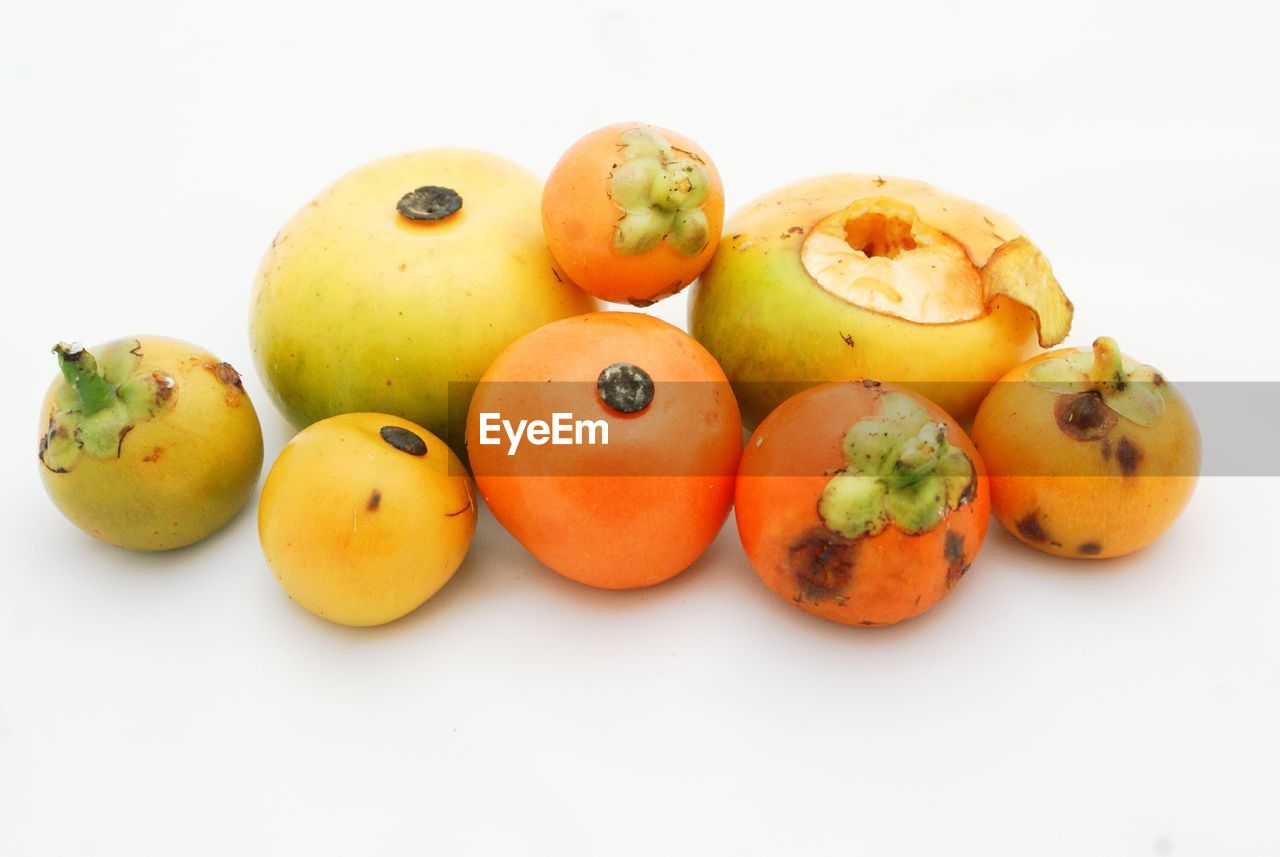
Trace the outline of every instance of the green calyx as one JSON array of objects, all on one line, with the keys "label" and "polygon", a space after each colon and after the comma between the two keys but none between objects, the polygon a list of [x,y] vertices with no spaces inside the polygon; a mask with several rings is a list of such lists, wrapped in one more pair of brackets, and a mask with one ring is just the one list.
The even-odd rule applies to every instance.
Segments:
[{"label": "green calyx", "polygon": [[908,534],[920,534],[936,526],[948,512],[972,500],[976,477],[972,462],[962,450],[947,443],[945,423],[931,422],[927,410],[905,393],[889,392],[882,396],[877,414],[856,421],[844,436],[843,449],[846,467],[835,474],[826,486],[818,504],[819,515],[830,530],[849,539],[876,534],[892,523]]},{"label": "green calyx", "polygon": [[40,461],[54,472],[68,472],[82,455],[103,458],[118,456],[125,436],[141,420],[152,418],[173,408],[176,400],[175,380],[165,372],[141,370],[141,345],[136,339],[113,342],[101,351],[101,361],[78,344],[59,343],[53,349],[65,382],[55,391],[53,407],[49,411],[47,429],[40,444]]},{"label": "green calyx", "polygon": [[620,160],[610,179],[610,197],[622,212],[614,233],[614,249],[624,255],[640,255],[651,250],[665,240],[684,256],[694,256],[708,244],[710,234],[706,216],[701,208],[708,195],[709,177],[697,157],[674,149],[663,136],[650,129],[634,128],[623,133],[620,138]]},{"label": "green calyx", "polygon": [[1161,375],[1153,368],[1129,359],[1121,353],[1115,339],[1100,336],[1093,344],[1091,351],[1081,350],[1042,361],[1032,366],[1027,375],[1029,382],[1039,387],[1061,394],[1098,393],[1106,405],[1117,414],[1141,426],[1150,427],[1156,424],[1164,411],[1164,399],[1158,388],[1165,383]]}]

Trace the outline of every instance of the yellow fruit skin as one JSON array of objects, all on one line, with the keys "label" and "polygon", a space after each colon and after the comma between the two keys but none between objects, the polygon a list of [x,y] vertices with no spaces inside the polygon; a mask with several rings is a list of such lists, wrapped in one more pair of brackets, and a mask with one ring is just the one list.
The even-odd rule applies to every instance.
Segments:
[{"label": "yellow fruit skin", "polygon": [[[298,212],[276,236],[257,273],[251,312],[251,337],[256,365],[271,396],[289,421],[300,427],[341,412],[382,412],[403,416],[448,439],[451,419],[461,441],[469,396],[449,402],[449,382],[477,382],[493,358],[510,342],[550,321],[595,310],[596,302],[558,273],[542,236],[540,214],[541,181],[523,168],[490,154],[460,149],[434,149],[379,160],[345,175]],[[405,193],[426,184],[453,188],[463,199],[462,209],[440,222],[412,222],[398,215],[395,205]]]},{"label": "yellow fruit skin", "polygon": [[[223,526],[244,506],[254,490],[263,460],[262,434],[255,409],[240,384],[221,380],[214,370],[222,361],[195,345],[168,337],[136,336],[143,358],[139,371],[160,370],[173,376],[177,393],[173,409],[153,419],[138,421],[119,444],[119,458],[95,458],[82,454],[70,471],[60,474],[39,466],[45,489],[59,510],[80,529],[108,543],[138,551],[159,551],[182,547],[203,539]],[[58,390],[67,384],[60,376],[53,382],[42,405],[41,433],[47,428]],[[100,353],[107,347],[105,343],[88,350]]]},{"label": "yellow fruit skin", "polygon": [[[1157,388],[1164,399],[1164,413],[1153,427],[1144,427],[1121,417],[1103,438],[1081,442],[1060,430],[1054,410],[1058,394],[1026,381],[1027,372],[1037,363],[1078,350],[1060,349],[1040,355],[1008,372],[983,402],[974,421],[972,436],[990,473],[992,512],[1003,527],[1025,543],[1052,555],[1080,558],[1105,558],[1126,555],[1153,542],[1180,516],[1194,492],[1201,459],[1200,435],[1194,418],[1182,396],[1167,382]],[[1121,454],[1121,441],[1128,442],[1127,452]]]},{"label": "yellow fruit skin", "polygon": [[[310,612],[335,623],[352,626],[372,626],[390,622],[418,608],[450,579],[467,553],[476,523],[474,493],[463,465],[443,441],[410,421],[384,414],[356,413],[337,416],[312,424],[287,444],[270,470],[261,495],[258,518],[260,544],[268,563],[289,596]],[[417,457],[394,447],[379,435],[383,426],[397,426],[415,433],[426,443],[427,453]]]},{"label": "yellow fruit skin", "polygon": [[972,262],[980,268],[997,246],[1024,233],[1017,225],[998,212],[909,179],[858,175],[837,175],[804,180],[754,200],[726,222],[724,239],[691,295],[690,331],[719,361],[735,387],[747,426],[755,426],[776,406],[796,392],[826,381],[871,378],[903,384],[934,400],[963,424],[971,419],[986,392],[999,377],[1038,348],[1034,315],[1026,308],[1003,297],[996,300],[987,314],[974,320],[947,324],[922,324],[867,310],[846,302],[823,289],[803,268],[799,250],[815,222],[863,197],[886,196],[914,205],[923,221],[951,235],[965,246]]}]

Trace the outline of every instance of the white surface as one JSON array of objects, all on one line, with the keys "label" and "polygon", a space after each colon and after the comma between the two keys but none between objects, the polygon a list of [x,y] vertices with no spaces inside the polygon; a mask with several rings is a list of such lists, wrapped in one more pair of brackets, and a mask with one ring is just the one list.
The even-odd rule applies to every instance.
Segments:
[{"label": "white surface", "polygon": [[[4,553],[0,566],[0,854],[718,854],[1247,855],[1280,853],[1279,805],[1280,641],[1274,514],[1277,479],[1208,479],[1167,539],[1129,560],[1086,566],[1035,555],[995,528],[965,584],[929,615],[896,628],[865,633],[824,623],[787,606],[755,580],[729,526],[702,562],[667,586],[628,595],[588,591],[540,568],[486,516],[464,570],[426,608],[388,628],[359,632],[326,625],[286,600],[258,554],[252,507],[208,543],[166,556],[134,556],[80,536],[42,496],[34,453],[38,402],[54,371],[50,344],[152,331],[198,341],[241,368],[264,419],[269,461],[290,434],[253,377],[245,324],[252,272],[276,228],[315,192],[345,170],[383,154],[444,143],[490,148],[544,173],[573,138],[606,122],[633,117],[685,131],[716,157],[733,209],[758,193],[804,175],[851,169],[917,176],[1012,213],[1048,253],[1078,308],[1074,342],[1106,332],[1175,379],[1278,379],[1274,200],[1280,189],[1275,4],[1074,3],[1052,14],[1033,3],[735,3],[717,14],[684,4],[416,3],[346,3],[339,15],[313,5],[29,3],[7,9],[0,33],[0,270],[5,294]],[[654,308],[671,321],[684,318],[683,295]]]}]

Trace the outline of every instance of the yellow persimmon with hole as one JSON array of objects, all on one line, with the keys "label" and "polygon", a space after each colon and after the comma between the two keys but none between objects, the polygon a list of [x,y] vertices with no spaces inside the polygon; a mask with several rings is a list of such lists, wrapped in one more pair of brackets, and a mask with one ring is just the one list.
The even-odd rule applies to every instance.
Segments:
[{"label": "yellow persimmon with hole", "polygon": [[1021,541],[1048,553],[1064,557],[1103,558],[1125,555],[1151,543],[1173,524],[1189,501],[1198,478],[1201,450],[1199,431],[1186,401],[1159,371],[1121,354],[1114,340],[1103,337],[1090,348],[1063,349],[1044,354],[1011,370],[993,389],[978,410],[972,436],[990,471],[992,510],[1001,524]]},{"label": "yellow persimmon with hole", "polygon": [[476,509],[469,478],[462,464],[445,443],[415,423],[384,414],[357,413],[334,416],[304,429],[286,445],[269,472],[261,496],[258,519],[261,546],[268,563],[288,595],[313,614],[342,625],[371,626],[392,621],[418,608],[449,580],[467,553],[476,523]]},{"label": "yellow persimmon with hole", "polygon": [[1072,308],[1045,259],[1017,224],[992,209],[910,179],[850,174],[807,179],[767,194],[741,208],[726,224],[724,238],[691,295],[690,331],[721,363],[735,388],[748,426],[755,424],[790,395],[821,382],[869,377],[903,384],[931,398],[959,420],[966,423],[993,382],[1040,346],[1048,347],[1062,340],[1071,326]]}]

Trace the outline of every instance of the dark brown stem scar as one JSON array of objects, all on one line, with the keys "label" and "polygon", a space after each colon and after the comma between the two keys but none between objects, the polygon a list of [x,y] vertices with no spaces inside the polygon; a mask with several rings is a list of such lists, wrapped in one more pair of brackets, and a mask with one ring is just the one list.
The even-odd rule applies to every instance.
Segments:
[{"label": "dark brown stem scar", "polygon": [[402,217],[412,221],[439,221],[456,213],[462,206],[462,199],[458,193],[450,188],[429,185],[421,187],[407,193],[397,202],[396,209]]},{"label": "dark brown stem scar", "polygon": [[654,382],[647,372],[634,364],[624,363],[614,363],[601,370],[597,380],[597,394],[601,401],[611,409],[623,414],[632,414],[645,410],[652,403],[655,393]]},{"label": "dark brown stem scar", "polygon": [[398,450],[416,456],[424,456],[427,452],[427,447],[422,438],[410,430],[397,426],[385,426],[380,429],[380,436],[389,444]]},{"label": "dark brown stem scar", "polygon": [[1117,421],[1117,415],[1104,401],[1100,393],[1095,390],[1076,394],[1064,394],[1057,397],[1055,404],[1055,418],[1060,429],[1069,436],[1080,441],[1091,441],[1100,439],[1106,436]]}]

